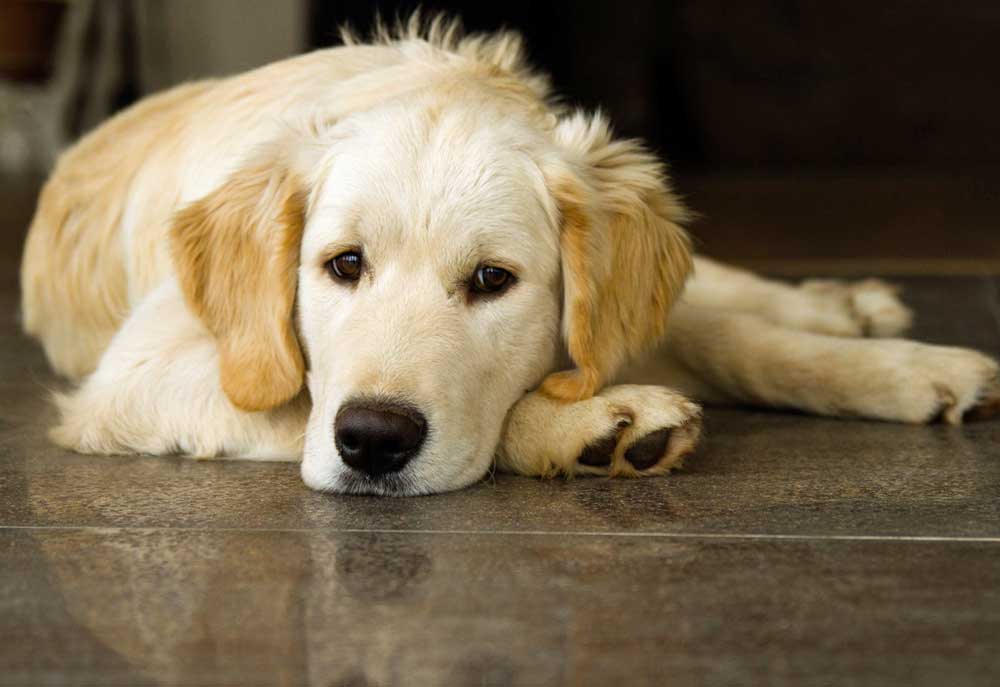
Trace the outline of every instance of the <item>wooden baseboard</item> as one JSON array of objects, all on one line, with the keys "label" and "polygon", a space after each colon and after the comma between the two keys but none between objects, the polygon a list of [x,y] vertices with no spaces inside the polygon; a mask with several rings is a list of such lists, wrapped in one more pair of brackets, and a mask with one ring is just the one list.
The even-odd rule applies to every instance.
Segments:
[{"label": "wooden baseboard", "polygon": [[726,259],[721,260],[758,272],[794,276],[1000,276],[1000,259],[961,259],[893,258],[801,259]]}]

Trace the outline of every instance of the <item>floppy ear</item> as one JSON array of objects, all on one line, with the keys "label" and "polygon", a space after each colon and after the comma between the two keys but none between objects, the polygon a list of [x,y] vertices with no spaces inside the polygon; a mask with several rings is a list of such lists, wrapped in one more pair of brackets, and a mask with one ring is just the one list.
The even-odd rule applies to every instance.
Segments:
[{"label": "floppy ear", "polygon": [[304,359],[294,330],[293,313],[296,291],[299,248],[304,221],[306,194],[290,164],[279,154],[263,154],[232,174],[221,187],[182,210],[176,217],[170,231],[171,248],[180,284],[187,302],[215,338],[219,353],[222,388],[235,406],[248,411],[266,410],[287,402],[299,392],[304,380]]},{"label": "floppy ear", "polygon": [[554,135],[568,157],[545,171],[549,188],[555,199],[559,216],[564,291],[563,332],[576,369],[552,374],[542,383],[541,391],[553,398],[570,401],[588,398],[605,385],[629,358],[643,353],[663,335],[671,306],[680,294],[692,266],[690,239],[680,225],[689,214],[670,190],[662,164],[636,141],[612,140],[608,124],[601,115],[586,116],[578,112],[560,121]]}]

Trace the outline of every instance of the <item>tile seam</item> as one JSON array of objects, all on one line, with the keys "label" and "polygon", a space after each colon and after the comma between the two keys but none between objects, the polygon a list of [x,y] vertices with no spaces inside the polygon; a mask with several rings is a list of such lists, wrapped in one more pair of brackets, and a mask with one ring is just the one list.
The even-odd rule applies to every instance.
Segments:
[{"label": "tile seam", "polygon": [[944,543],[979,543],[1000,544],[1000,536],[879,535],[787,534],[715,532],[709,533],[675,532],[630,532],[506,530],[421,529],[373,528],[249,528],[142,526],[50,525],[0,525],[0,531],[84,531],[109,532],[166,532],[253,533],[382,534],[439,535],[465,536],[474,535],[496,536],[622,538],[732,540],[763,541],[814,541]]}]

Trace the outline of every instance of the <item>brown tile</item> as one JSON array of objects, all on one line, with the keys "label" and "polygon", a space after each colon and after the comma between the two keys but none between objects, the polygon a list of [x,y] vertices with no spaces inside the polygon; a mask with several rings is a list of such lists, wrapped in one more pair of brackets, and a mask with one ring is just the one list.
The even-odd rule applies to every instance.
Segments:
[{"label": "brown tile", "polygon": [[422,535],[418,534],[79,530],[1,531],[0,588],[19,592],[0,597],[0,684],[60,682],[199,684],[553,685],[759,684],[800,685],[821,678],[824,683],[886,685],[991,684],[1000,665],[1000,562],[997,545],[956,543],[713,541],[601,536]]},{"label": "brown tile", "polygon": [[916,314],[915,325],[911,335],[915,339],[943,345],[958,345],[977,348],[1000,358],[1000,327],[997,323],[996,289],[997,279],[988,277],[916,277],[889,281],[903,285],[903,298]]}]

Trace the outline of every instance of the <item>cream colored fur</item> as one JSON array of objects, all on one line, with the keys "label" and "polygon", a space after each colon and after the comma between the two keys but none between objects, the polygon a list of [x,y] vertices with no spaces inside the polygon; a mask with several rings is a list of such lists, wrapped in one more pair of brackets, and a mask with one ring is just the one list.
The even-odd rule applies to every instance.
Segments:
[{"label": "cream colored fur", "polygon": [[[187,85],[148,99],[113,118],[64,154],[42,193],[26,246],[22,272],[24,328],[40,340],[53,367],[80,387],[57,398],[62,418],[52,437],[67,448],[94,453],[144,452],[301,461],[304,482],[319,490],[409,494],[455,489],[480,479],[492,465],[524,474],[654,475],[675,467],[698,444],[701,410],[681,394],[708,401],[751,403],[905,422],[960,421],[967,411],[1000,405],[996,362],[974,351],[889,339],[907,329],[911,314],[882,282],[779,284],[690,255],[683,207],[670,190],[661,165],[635,142],[614,140],[603,117],[565,112],[549,100],[546,79],[528,70],[516,34],[461,37],[453,23],[436,21],[424,32],[414,23],[393,35],[298,57],[233,78]],[[432,431],[419,454],[392,481],[359,480],[337,455],[332,436],[334,416],[344,401],[365,394],[404,399],[422,410]],[[516,275],[516,284],[503,295],[477,301],[468,294],[469,275],[481,264],[499,265]],[[358,249],[365,255],[366,271],[354,286],[336,283],[323,265],[341,251]],[[642,446],[654,446],[650,464],[636,458]]]}]

